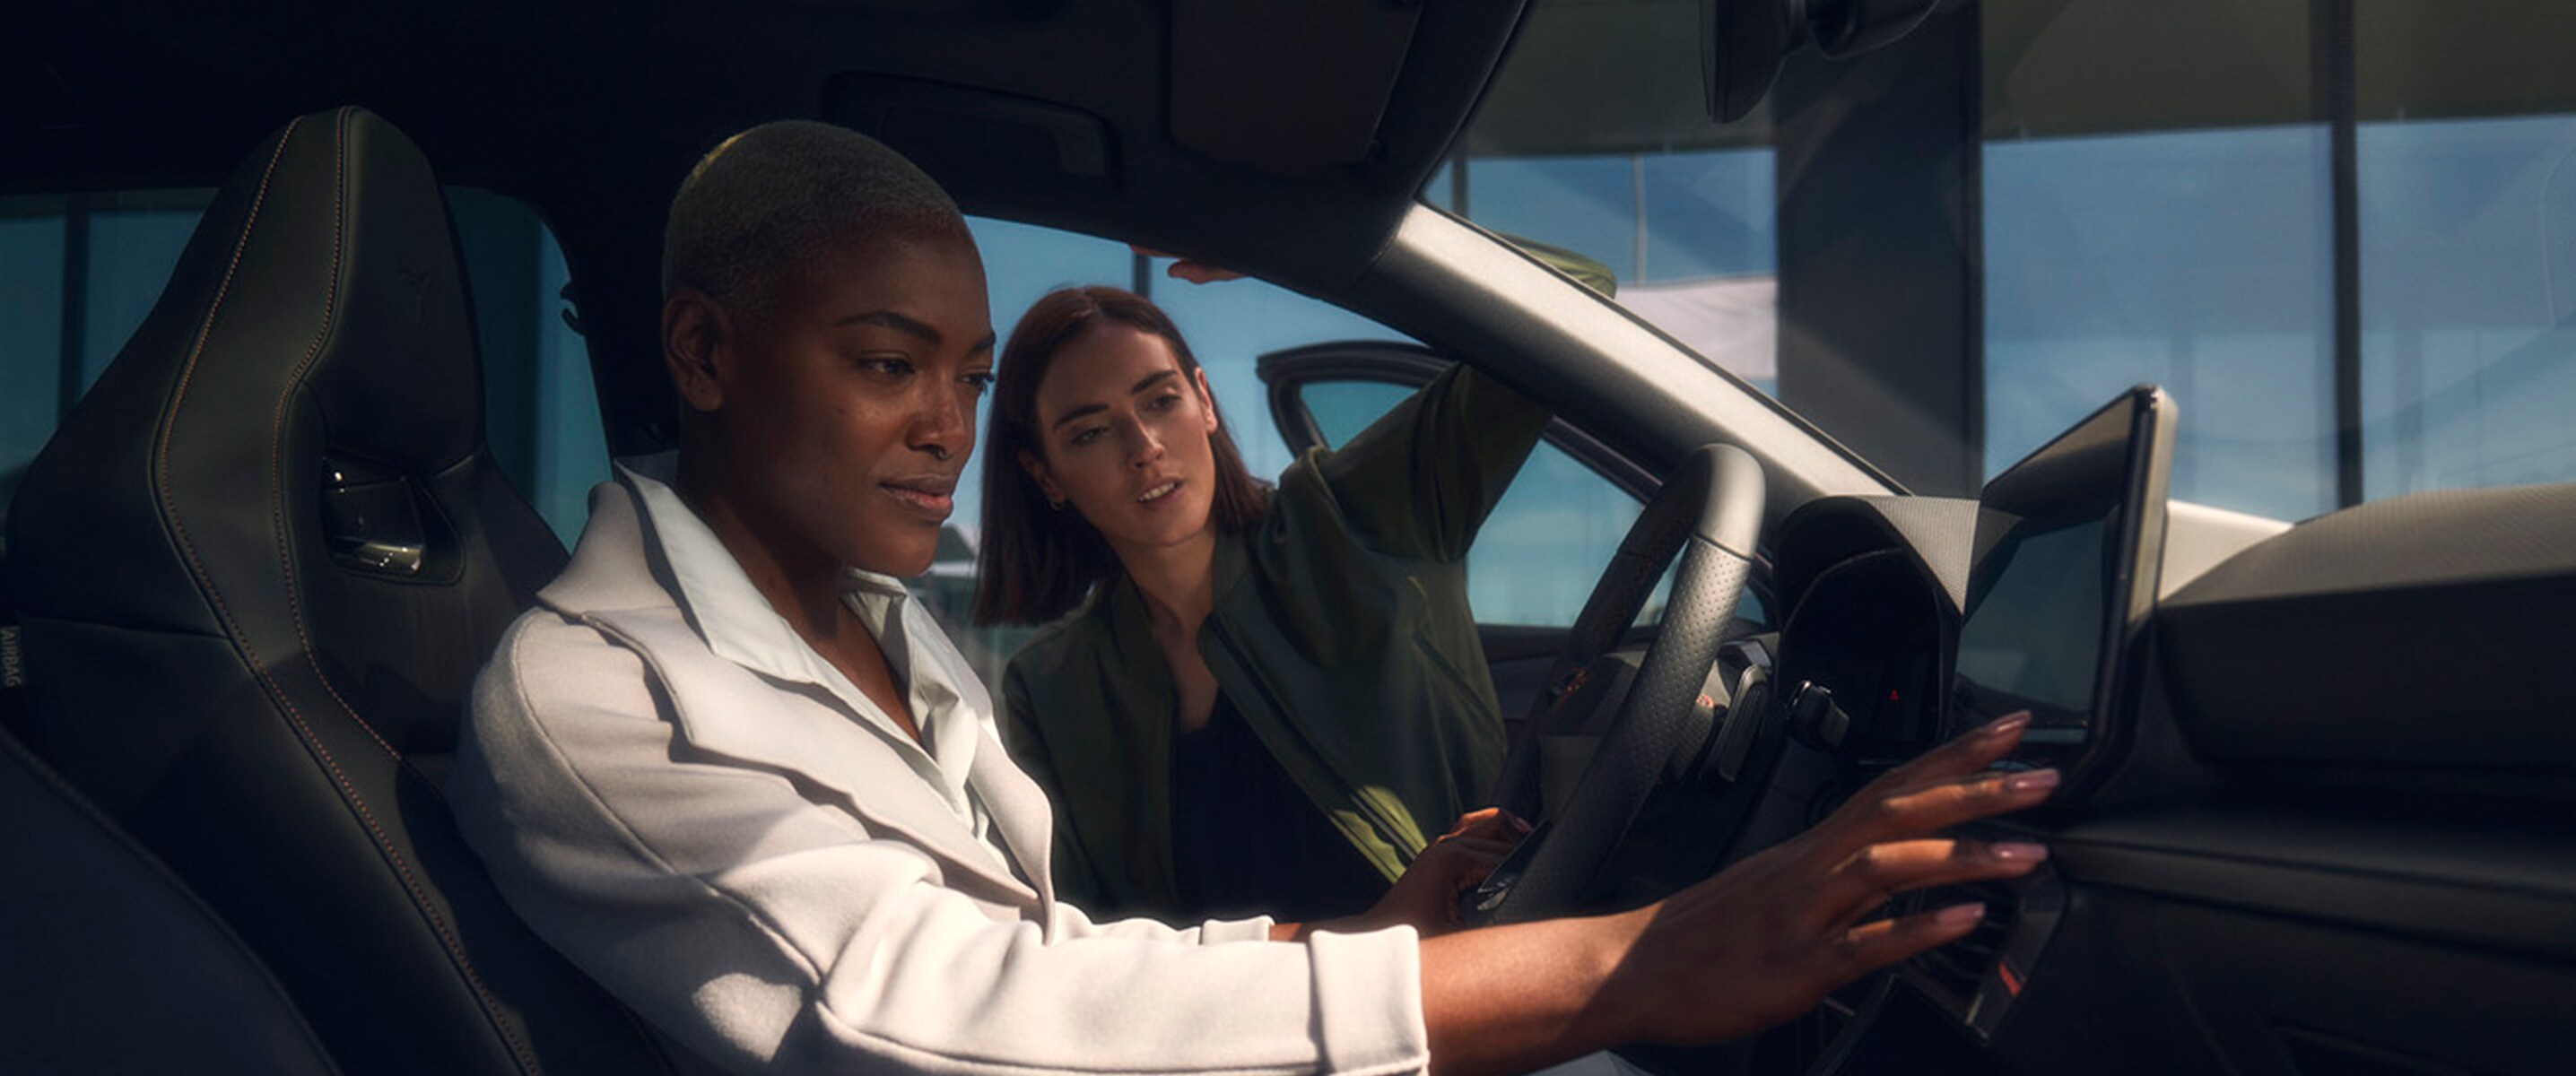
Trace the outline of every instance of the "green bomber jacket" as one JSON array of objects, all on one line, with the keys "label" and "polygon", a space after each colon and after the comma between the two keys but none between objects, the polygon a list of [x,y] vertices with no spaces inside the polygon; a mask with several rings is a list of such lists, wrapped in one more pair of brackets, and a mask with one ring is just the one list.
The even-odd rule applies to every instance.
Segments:
[{"label": "green bomber jacket", "polygon": [[[1468,600],[1464,558],[1479,528],[1530,453],[1551,415],[1532,401],[1461,363],[1434,380],[1337,450],[1310,449],[1279,478],[1264,520],[1219,542],[1214,563],[1215,607],[1198,634],[1200,651],[1223,691],[1291,779],[1389,881],[1459,814],[1491,793],[1507,744],[1498,703]],[[1054,872],[1058,894],[1093,913],[1162,915],[1177,905],[1170,797],[1175,688],[1136,586],[1123,577],[1101,585],[1077,610],[1043,629],[1014,657],[1005,675],[1004,740],[1013,757],[1048,791],[1056,813]]]}]

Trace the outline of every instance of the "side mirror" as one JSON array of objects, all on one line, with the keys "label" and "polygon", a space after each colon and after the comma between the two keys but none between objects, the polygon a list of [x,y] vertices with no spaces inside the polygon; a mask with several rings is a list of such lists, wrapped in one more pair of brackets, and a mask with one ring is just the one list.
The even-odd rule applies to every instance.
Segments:
[{"label": "side mirror", "polygon": [[1827,58],[1843,59],[1889,44],[1923,24],[1940,0],[1702,0],[1702,71],[1709,115],[1720,123],[1733,122],[1750,113],[1775,81],[1786,55],[1804,41],[1812,41]]}]

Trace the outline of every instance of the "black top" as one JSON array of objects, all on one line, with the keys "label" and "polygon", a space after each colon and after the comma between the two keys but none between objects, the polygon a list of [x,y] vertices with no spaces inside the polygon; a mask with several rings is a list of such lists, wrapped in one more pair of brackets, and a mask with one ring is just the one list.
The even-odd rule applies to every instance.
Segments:
[{"label": "black top", "polygon": [[1281,921],[1307,922],[1356,914],[1369,908],[1388,889],[1385,881],[1290,778],[1229,700],[1220,692],[1205,728],[1175,734],[1172,755],[1173,852],[1180,921],[1265,914]]}]

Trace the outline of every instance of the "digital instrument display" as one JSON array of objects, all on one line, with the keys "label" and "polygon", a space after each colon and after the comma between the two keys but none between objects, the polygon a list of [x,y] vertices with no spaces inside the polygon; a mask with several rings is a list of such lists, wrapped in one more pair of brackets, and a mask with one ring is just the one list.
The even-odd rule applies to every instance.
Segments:
[{"label": "digital instrument display", "polygon": [[2115,733],[2133,641],[2156,597],[2172,444],[2172,403],[2161,391],[2142,385],[2129,391],[1989,482],[1981,496],[1967,594],[1954,662],[1951,725],[1960,730],[2024,708],[2034,715],[2025,745],[2068,762],[2088,762]]}]

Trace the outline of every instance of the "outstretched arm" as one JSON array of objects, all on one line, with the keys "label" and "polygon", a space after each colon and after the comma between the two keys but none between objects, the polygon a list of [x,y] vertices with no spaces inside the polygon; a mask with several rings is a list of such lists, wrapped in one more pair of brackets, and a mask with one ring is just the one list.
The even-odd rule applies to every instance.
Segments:
[{"label": "outstretched arm", "polygon": [[[1553,414],[1546,408],[1462,362],[1421,389],[1324,459],[1322,473],[1356,532],[1389,553],[1449,560],[1464,557],[1478,530],[1536,444]],[[1171,277],[1199,284],[1240,279],[1242,274],[1222,266],[1131,244],[1133,252],[1149,257],[1178,259],[1167,270]]]},{"label": "outstretched arm", "polygon": [[938,1071],[965,1076],[1028,1076],[1029,1072],[1186,1073],[1342,1068],[1408,1072],[1423,1064],[1416,947],[1404,934],[1318,935],[1301,945],[1262,944],[1266,920],[1221,922],[1181,931],[1142,919],[1097,924],[1062,902],[1047,921],[994,913],[1019,901],[966,862],[893,827],[902,817],[881,810],[910,778],[900,761],[887,757],[877,811],[838,809],[841,792],[813,789],[770,767],[738,765],[683,738],[683,706],[638,656],[584,625],[542,615],[521,621],[478,686],[471,724],[450,789],[462,825],[513,906],[537,932],[649,1021],[699,1055],[738,1072]]},{"label": "outstretched arm", "polygon": [[1980,905],[1956,905],[1889,919],[1875,914],[1898,891],[2025,874],[2046,857],[2041,845],[1953,840],[1935,835],[1943,829],[2043,802],[2057,783],[2053,769],[2006,775],[1985,769],[2017,744],[2028,718],[2018,714],[1987,726],[1882,776],[1815,828],[1657,904],[1618,915],[1523,924],[1445,935],[1422,942],[1423,1004],[1434,1070],[1446,1074],[1520,1071],[1623,1043],[1695,1044],[1741,1037],[1805,1013],[1844,982],[1968,934],[1985,912]]},{"label": "outstretched arm", "polygon": [[1463,362],[1449,369],[1336,449],[1323,455],[1315,465],[1352,530],[1380,551],[1401,556],[1456,560],[1465,556],[1479,528],[1508,489],[1552,417],[1546,408]]}]

